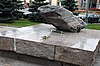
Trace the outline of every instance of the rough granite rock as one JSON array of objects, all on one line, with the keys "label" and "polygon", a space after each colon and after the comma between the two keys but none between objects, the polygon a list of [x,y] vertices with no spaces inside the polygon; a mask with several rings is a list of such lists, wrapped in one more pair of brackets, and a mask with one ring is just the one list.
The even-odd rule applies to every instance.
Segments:
[{"label": "rough granite rock", "polygon": [[0,36],[0,49],[3,50],[14,50],[14,38],[4,37]]},{"label": "rough granite rock", "polygon": [[[81,66],[92,66],[94,64],[95,58],[98,52],[98,50],[99,46],[96,50],[97,51],[92,52],[90,51],[86,51],[78,49],[74,49],[65,47],[57,46],[56,49],[55,59],[66,63],[66,62],[69,63],[75,64]],[[67,64],[63,65],[66,66],[66,65]]]},{"label": "rough granite rock", "polygon": [[42,43],[30,41],[18,39],[16,41],[16,52],[18,53],[25,54],[37,57],[47,58],[50,59],[54,59],[54,46],[52,45],[50,45]]},{"label": "rough granite rock", "polygon": [[46,22],[45,23],[51,24],[55,26],[58,30],[65,31],[77,32],[81,32],[79,31],[84,28],[86,24],[85,22],[74,15],[73,14],[73,13],[66,9],[62,7],[58,6],[46,5],[47,6],[42,6],[37,9],[41,12],[41,16],[45,19]]}]

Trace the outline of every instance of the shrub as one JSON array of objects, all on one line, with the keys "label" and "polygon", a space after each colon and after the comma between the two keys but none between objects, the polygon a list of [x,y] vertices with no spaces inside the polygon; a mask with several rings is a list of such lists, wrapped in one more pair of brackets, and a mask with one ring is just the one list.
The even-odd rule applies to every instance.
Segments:
[{"label": "shrub", "polygon": [[23,1],[11,0],[5,0],[7,1],[3,0],[0,0],[0,22],[4,22],[2,21],[6,22],[7,19],[7,22],[11,21],[17,17],[13,14],[16,10],[17,12],[17,9],[19,9],[21,5],[21,2]]}]

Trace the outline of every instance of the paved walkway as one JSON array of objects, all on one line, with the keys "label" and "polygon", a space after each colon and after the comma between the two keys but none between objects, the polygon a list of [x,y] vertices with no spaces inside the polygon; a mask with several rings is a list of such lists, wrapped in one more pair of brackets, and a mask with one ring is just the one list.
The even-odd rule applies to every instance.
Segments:
[{"label": "paved walkway", "polygon": [[[44,65],[35,64],[31,62],[32,63],[29,62],[18,60],[5,57],[0,56],[0,66],[42,66]],[[100,66],[100,52],[96,59],[94,66]],[[22,59],[22,58],[21,57],[21,59]],[[68,64],[68,66],[69,66],[69,65]]]},{"label": "paved walkway", "polygon": [[4,57],[0,57],[0,66],[40,66],[42,65],[33,64],[28,62],[17,60]]}]

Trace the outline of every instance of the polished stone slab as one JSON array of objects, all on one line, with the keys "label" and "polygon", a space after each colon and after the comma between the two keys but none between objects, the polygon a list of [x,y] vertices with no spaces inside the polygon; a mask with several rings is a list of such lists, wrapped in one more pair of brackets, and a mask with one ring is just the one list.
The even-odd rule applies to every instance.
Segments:
[{"label": "polished stone slab", "polygon": [[12,27],[4,26],[0,26],[0,32],[9,30],[13,30],[14,29],[18,27]]},{"label": "polished stone slab", "polygon": [[70,32],[62,34],[53,32],[53,33],[50,34],[50,38],[46,40],[42,41],[45,43],[55,45],[62,46],[66,46],[67,47],[80,49],[89,51],[93,51],[97,48],[96,47],[98,44],[100,37],[100,31],[96,30],[85,29],[79,33],[68,33]]},{"label": "polished stone slab", "polygon": [[[79,33],[62,32],[61,31],[55,32],[56,28],[51,25],[43,24],[39,24],[39,25],[27,27],[19,28],[14,28],[16,29],[0,32],[1,40],[3,39],[1,38],[6,38],[7,40],[11,42],[11,41],[14,43],[9,43],[12,45],[8,46],[7,42],[5,45],[5,42],[0,43],[0,45],[3,47],[0,47],[0,49],[6,50],[2,48],[4,47],[5,49],[5,46],[10,47],[14,48],[13,49],[12,51],[14,51],[18,53],[30,55],[32,56],[46,58],[52,60],[60,61],[66,63],[70,63],[82,66],[91,66],[93,63],[95,59],[96,54],[98,53],[100,41],[100,31],[96,30],[86,29],[83,30]],[[13,40],[8,40],[8,38],[13,38]],[[42,37],[50,37],[46,39],[45,39]]]},{"label": "polished stone slab", "polygon": [[51,30],[55,30],[55,29],[52,25],[40,24],[39,25],[26,27],[20,28],[15,28],[11,30],[4,31],[0,32],[0,36],[11,37],[18,39],[28,40],[31,41],[42,42],[43,41],[42,38],[43,36],[47,36],[53,31]]},{"label": "polished stone slab", "polygon": [[56,50],[55,55],[55,60],[61,61],[63,62],[70,63],[82,66],[90,66],[94,63],[95,59],[96,56],[100,47],[99,48],[100,44],[99,46],[100,42],[100,31],[95,30],[91,30],[85,29],[79,33],[68,33],[62,34],[54,33],[50,34],[51,38],[48,38],[50,39],[44,41],[45,43],[55,45],[56,47],[54,48],[56,48],[55,52]]}]

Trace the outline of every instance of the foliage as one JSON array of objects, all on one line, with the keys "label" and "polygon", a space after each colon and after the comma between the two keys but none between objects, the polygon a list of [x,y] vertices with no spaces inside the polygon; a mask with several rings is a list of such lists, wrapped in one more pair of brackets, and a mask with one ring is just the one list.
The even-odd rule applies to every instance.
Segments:
[{"label": "foliage", "polygon": [[28,19],[33,22],[44,22],[45,21],[44,18],[39,14],[41,13],[35,13],[37,14],[33,14],[29,15]]},{"label": "foliage", "polygon": [[31,12],[37,11],[38,7],[45,5],[49,4],[47,3],[49,2],[43,2],[46,0],[35,0],[31,3],[33,4],[29,7]]},{"label": "foliage", "polygon": [[42,39],[46,40],[50,38],[50,36],[43,36]]},{"label": "foliage", "polygon": [[86,27],[86,28],[91,29],[93,29],[100,30],[100,24],[88,24]]},{"label": "foliage", "polygon": [[21,2],[23,1],[11,0],[0,0],[0,21],[10,21],[16,18],[13,14],[14,14],[15,11],[17,11],[17,9],[21,8],[21,4],[22,6]]},{"label": "foliage", "polygon": [[41,22],[44,21],[40,15],[40,12],[36,9],[38,9],[38,7],[45,5],[49,4],[47,3],[49,2],[43,2],[46,0],[35,0],[33,1],[31,6],[29,6],[29,11],[34,12],[30,15],[32,16],[27,17],[29,18],[29,20],[34,21],[38,22],[37,21]]},{"label": "foliage", "polygon": [[72,13],[77,16],[81,13],[74,12]]},{"label": "foliage", "polygon": [[77,10],[78,9],[77,6],[79,5],[76,5],[77,1],[73,0],[62,0],[61,3],[62,6],[67,9],[71,11]]}]

